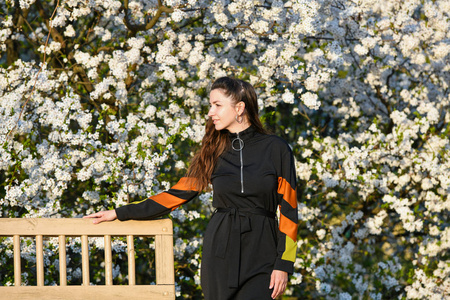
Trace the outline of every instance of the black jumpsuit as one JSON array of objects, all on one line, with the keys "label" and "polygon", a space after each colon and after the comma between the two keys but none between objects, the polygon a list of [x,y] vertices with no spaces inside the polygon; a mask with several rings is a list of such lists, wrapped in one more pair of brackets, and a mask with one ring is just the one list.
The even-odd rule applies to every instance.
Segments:
[{"label": "black jumpsuit", "polygon": [[[213,189],[213,205],[216,209],[209,223],[204,236],[201,269],[201,277],[202,289],[206,299],[214,300],[229,299],[271,299],[271,291],[269,287],[271,273],[274,269],[293,273],[293,265],[296,255],[297,220],[296,177],[294,159],[290,148],[286,142],[277,136],[258,133],[252,126],[242,132],[229,134],[233,147],[224,152],[220,157],[211,178]],[[196,197],[198,193],[191,181],[184,177],[169,190],[139,202],[135,202],[116,209],[118,220],[154,218],[165,214]],[[279,226],[275,215],[279,207]],[[242,140],[244,144],[239,144],[238,137]]]}]

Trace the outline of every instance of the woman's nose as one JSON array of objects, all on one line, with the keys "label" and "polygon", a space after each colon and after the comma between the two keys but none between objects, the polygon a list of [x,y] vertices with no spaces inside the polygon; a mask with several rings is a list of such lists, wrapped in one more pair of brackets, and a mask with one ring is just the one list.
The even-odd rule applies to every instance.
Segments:
[{"label": "woman's nose", "polygon": [[208,112],[208,116],[210,117],[213,116],[213,110],[211,107]]}]

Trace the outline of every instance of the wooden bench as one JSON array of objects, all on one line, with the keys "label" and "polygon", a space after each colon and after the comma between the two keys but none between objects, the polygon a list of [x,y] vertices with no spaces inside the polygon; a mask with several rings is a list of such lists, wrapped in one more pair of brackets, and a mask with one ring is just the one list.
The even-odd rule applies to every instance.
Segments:
[{"label": "wooden bench", "polygon": [[[0,218],[0,237],[13,237],[14,258],[14,286],[0,286],[0,298],[5,299],[116,299],[175,299],[172,220],[168,219],[145,221],[106,222],[96,225],[92,224],[92,219],[78,219],[74,218],[60,219]],[[44,275],[43,237],[58,237],[59,245],[66,244],[66,237],[81,237],[82,285],[67,285],[66,258],[66,247],[59,247],[59,286],[44,286]],[[153,236],[155,240],[156,285],[135,285],[135,261],[134,236],[146,237]],[[111,237],[119,236],[127,236],[128,272],[128,285],[113,285]],[[90,285],[89,270],[89,252],[88,237],[104,237],[105,269],[105,285]],[[34,237],[36,244],[36,286],[27,286],[21,285],[21,264],[20,237]]]}]

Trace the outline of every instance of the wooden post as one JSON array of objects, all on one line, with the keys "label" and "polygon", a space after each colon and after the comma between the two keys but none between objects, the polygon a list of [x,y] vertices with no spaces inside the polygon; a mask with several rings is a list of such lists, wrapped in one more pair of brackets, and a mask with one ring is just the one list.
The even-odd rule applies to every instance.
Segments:
[{"label": "wooden post", "polygon": [[21,253],[20,240],[20,236],[18,235],[14,235],[13,237],[14,257],[14,283],[15,287],[20,287],[21,285]]},{"label": "wooden post", "polygon": [[84,286],[89,286],[90,284],[89,271],[89,253],[88,236],[86,235],[82,235],[81,237],[82,251],[82,281]]},{"label": "wooden post", "polygon": [[60,286],[66,286],[67,284],[67,275],[66,264],[67,266],[66,257],[66,239],[65,235],[59,235],[59,269],[60,277],[59,275],[60,281]]},{"label": "wooden post", "polygon": [[[172,236],[168,235],[155,235],[155,244],[156,274],[156,284],[169,284],[174,281],[174,272],[172,267],[169,267],[174,265],[173,254],[173,241]],[[163,228],[164,233],[168,228]]]},{"label": "wooden post", "polygon": [[112,268],[112,257],[111,240],[111,236],[109,235],[105,235],[104,238],[104,242],[105,262],[105,284],[108,285],[112,285],[113,283]]},{"label": "wooden post", "polygon": [[35,240],[36,244],[36,264],[37,282],[37,286],[44,286],[44,267],[43,246],[43,236],[41,235],[37,235]]},{"label": "wooden post", "polygon": [[135,256],[134,239],[133,235],[127,235],[127,245],[128,265],[128,284],[131,285],[135,285]]}]

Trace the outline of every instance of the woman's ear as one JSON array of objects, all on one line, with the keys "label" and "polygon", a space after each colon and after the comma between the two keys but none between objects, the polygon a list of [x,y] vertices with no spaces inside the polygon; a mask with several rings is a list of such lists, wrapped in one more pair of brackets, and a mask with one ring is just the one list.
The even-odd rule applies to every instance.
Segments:
[{"label": "woman's ear", "polygon": [[236,107],[236,111],[238,115],[242,115],[244,113],[245,109],[245,103],[242,101],[240,101],[240,102],[236,104],[235,109]]}]

